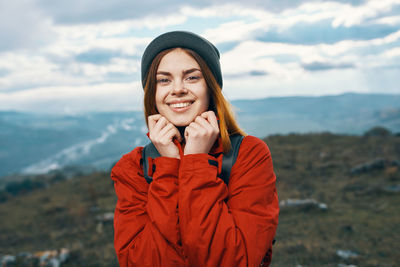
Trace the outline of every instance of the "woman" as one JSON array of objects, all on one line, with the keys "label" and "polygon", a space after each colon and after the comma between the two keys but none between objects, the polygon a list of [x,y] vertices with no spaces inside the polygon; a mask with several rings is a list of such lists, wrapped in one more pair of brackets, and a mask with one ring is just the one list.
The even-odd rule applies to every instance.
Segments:
[{"label": "woman", "polygon": [[[252,136],[246,136],[234,119],[228,103],[222,95],[222,78],[217,48],[204,38],[190,32],[176,31],[166,33],[153,40],[146,49],[142,58],[142,82],[144,90],[144,111],[149,131],[148,136],[161,156],[150,160],[153,180],[149,185],[143,175],[142,147],[138,147],[122,157],[112,170],[111,174],[118,199],[114,218],[115,238],[114,243],[120,266],[257,266],[269,264],[273,239],[277,228],[279,208],[272,162],[268,146],[261,140]],[[236,161],[232,168],[229,183],[225,184],[219,177],[223,153],[230,150],[229,135],[239,134],[244,136]]]}]

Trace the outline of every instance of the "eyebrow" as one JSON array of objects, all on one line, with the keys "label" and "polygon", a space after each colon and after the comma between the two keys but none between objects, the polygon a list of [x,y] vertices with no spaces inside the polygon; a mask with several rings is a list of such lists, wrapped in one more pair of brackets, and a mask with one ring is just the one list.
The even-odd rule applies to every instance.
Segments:
[{"label": "eyebrow", "polygon": [[[187,70],[182,71],[183,74],[186,75],[196,71],[200,71],[201,73],[201,70],[196,68],[192,68]],[[163,71],[159,71],[155,74],[159,75],[158,74],[166,75],[167,76],[171,76],[171,73],[169,72]]]}]

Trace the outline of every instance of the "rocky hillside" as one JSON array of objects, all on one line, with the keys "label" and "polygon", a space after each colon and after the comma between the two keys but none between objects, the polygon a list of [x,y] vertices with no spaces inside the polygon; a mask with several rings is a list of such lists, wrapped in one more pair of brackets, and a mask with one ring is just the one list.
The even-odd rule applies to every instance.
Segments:
[{"label": "rocky hillside", "polygon": [[[270,136],[265,139],[271,151],[278,180],[277,184],[281,207],[280,220],[274,249],[272,266],[397,266],[398,262],[397,246],[400,232],[400,215],[398,211],[400,204],[400,138],[385,131],[375,129],[364,136],[336,135],[330,133],[278,135]],[[108,172],[67,175],[60,172],[55,172],[48,175],[20,177],[19,182],[2,187],[0,197],[0,261],[5,266],[36,266],[57,266],[50,262],[56,262],[64,266],[117,266],[113,245],[113,235],[112,216],[116,200],[111,180]]]}]

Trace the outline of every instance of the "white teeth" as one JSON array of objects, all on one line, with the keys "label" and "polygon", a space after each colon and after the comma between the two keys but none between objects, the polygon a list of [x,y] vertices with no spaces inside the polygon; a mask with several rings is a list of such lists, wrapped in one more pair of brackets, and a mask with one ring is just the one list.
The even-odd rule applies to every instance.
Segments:
[{"label": "white teeth", "polygon": [[173,108],[183,108],[188,106],[192,104],[189,102],[185,102],[183,103],[177,103],[171,104],[169,105]]}]

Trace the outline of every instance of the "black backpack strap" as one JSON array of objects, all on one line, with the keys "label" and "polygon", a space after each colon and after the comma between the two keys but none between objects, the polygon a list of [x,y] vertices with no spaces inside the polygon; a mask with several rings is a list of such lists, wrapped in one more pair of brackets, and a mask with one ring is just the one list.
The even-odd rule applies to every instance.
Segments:
[{"label": "black backpack strap", "polygon": [[244,136],[240,135],[231,135],[230,138],[231,144],[231,148],[229,152],[223,155],[222,164],[222,168],[220,176],[220,177],[228,186],[231,170],[236,161],[239,151],[240,146]]},{"label": "black backpack strap", "polygon": [[153,143],[150,143],[145,146],[144,147],[142,151],[142,160],[144,177],[149,184],[151,183],[153,179],[152,177],[148,175],[148,171],[149,165],[148,159],[149,157],[154,159],[158,157],[160,157],[160,155]]}]

